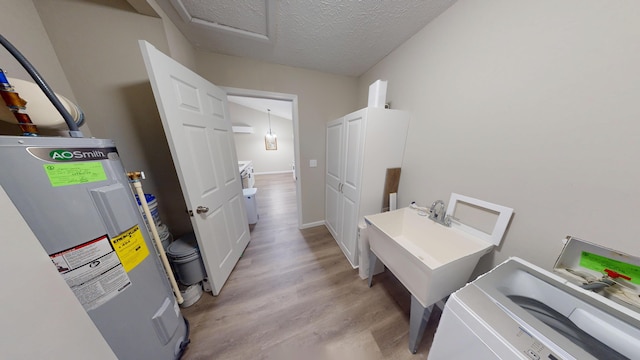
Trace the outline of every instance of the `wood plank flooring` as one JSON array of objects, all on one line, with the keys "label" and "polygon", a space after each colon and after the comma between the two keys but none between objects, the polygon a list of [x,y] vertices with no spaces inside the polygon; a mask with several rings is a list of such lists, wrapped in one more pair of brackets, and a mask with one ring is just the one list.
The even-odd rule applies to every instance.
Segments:
[{"label": "wood plank flooring", "polygon": [[[256,175],[259,222],[251,228],[251,241],[219,296],[215,297],[206,292],[196,304],[181,310],[191,325],[191,342],[183,358],[187,360],[202,359],[301,359],[310,360],[341,359],[425,359],[434,334],[434,326],[428,327],[418,352],[414,356],[408,349],[410,295],[388,271],[375,277],[373,287],[368,289],[367,282],[359,278],[357,269],[353,269],[324,225],[300,231],[297,227],[295,184],[290,174]],[[440,314],[434,310],[435,321]]]}]

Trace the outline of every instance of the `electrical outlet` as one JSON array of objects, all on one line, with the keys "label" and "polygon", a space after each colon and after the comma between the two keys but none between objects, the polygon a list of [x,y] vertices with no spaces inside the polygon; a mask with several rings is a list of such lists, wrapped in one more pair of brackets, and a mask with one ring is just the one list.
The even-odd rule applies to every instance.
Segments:
[{"label": "electrical outlet", "polygon": [[317,167],[317,160],[313,159],[309,161],[309,167],[313,168]]}]

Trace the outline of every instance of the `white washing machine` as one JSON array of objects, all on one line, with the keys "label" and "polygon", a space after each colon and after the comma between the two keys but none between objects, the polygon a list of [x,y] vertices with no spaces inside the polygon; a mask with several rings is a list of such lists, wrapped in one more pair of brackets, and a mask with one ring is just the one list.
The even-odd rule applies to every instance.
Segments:
[{"label": "white washing machine", "polygon": [[[629,281],[624,273],[636,275],[640,270],[640,260],[636,257],[605,249],[578,239],[570,238],[552,273],[518,258],[511,258],[450,296],[447,302],[428,357],[429,360],[476,359],[590,360],[595,359],[640,359],[640,301],[637,280]],[[593,287],[598,286],[604,269],[609,270],[613,278],[605,277],[614,284],[604,288],[597,293],[580,287],[587,282]]]}]

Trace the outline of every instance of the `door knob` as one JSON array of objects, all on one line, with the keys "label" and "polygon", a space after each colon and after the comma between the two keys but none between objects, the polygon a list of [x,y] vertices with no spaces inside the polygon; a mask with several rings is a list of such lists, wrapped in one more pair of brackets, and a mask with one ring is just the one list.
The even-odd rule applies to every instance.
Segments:
[{"label": "door knob", "polygon": [[205,206],[198,206],[196,210],[197,213],[200,214],[207,213],[209,210],[209,208]]}]

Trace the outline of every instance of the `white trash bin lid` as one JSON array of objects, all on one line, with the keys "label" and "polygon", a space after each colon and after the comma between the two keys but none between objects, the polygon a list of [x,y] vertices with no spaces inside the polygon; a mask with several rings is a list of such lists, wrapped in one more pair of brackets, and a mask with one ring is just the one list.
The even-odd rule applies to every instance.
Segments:
[{"label": "white trash bin lid", "polygon": [[257,192],[257,188],[244,188],[243,191],[243,195],[246,197],[251,196],[255,196],[256,192]]}]

